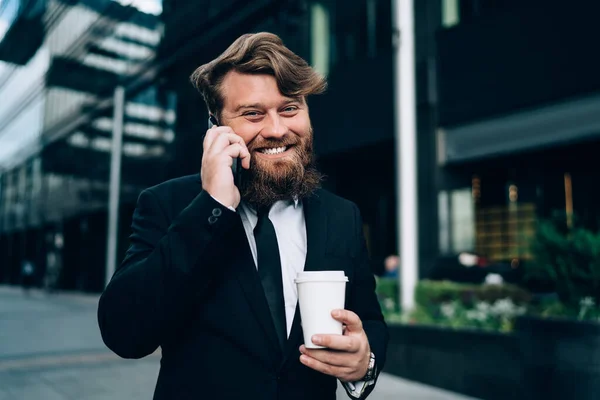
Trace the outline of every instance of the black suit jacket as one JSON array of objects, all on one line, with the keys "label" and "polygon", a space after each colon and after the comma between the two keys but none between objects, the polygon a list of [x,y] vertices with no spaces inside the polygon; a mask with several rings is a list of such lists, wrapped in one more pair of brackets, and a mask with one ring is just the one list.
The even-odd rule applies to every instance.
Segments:
[{"label": "black suit jacket", "polygon": [[[169,181],[143,191],[139,197],[132,224],[131,244],[123,261],[100,298],[98,313],[99,324],[104,343],[123,358],[139,358],[152,354],[159,346],[162,351],[161,366],[154,399],[311,399],[335,400],[336,378],[313,371],[299,362],[299,348],[303,340],[298,307],[287,347],[281,352],[267,304],[239,214],[224,207],[202,190],[198,174]],[[359,211],[354,204],[320,189],[303,202],[307,229],[307,253],[305,270],[335,269],[344,271],[349,280],[346,291],[346,308],[355,311],[361,319],[380,371],[384,364],[388,334],[374,290],[375,280],[369,267]],[[373,389],[370,385],[363,398]]]}]

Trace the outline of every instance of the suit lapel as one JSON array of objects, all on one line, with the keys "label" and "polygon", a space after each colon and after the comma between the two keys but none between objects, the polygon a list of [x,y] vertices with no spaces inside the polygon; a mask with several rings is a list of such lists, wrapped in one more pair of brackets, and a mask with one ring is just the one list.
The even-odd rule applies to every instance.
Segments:
[{"label": "suit lapel", "polygon": [[238,226],[233,229],[234,233],[233,241],[239,250],[238,255],[239,259],[235,261],[239,269],[237,278],[247,299],[248,303],[264,332],[273,351],[277,360],[281,360],[281,351],[274,326],[261,282],[258,274],[241,219],[239,217],[236,222]]},{"label": "suit lapel", "polygon": [[[324,268],[321,264],[324,257],[326,247],[327,231],[328,226],[327,221],[327,215],[322,205],[317,192],[303,201],[303,206],[305,218],[307,239],[307,251],[304,271],[316,271]],[[299,304],[297,304],[294,319],[282,362],[282,366],[292,354],[297,353],[299,345],[302,341],[302,333],[300,317]]]},{"label": "suit lapel", "polygon": [[307,242],[307,252],[304,271],[316,271],[322,269],[322,262],[325,251],[325,245],[327,237],[327,215],[317,194],[314,195],[305,200],[303,204],[306,224]]},{"label": "suit lapel", "polygon": [[[237,278],[247,299],[249,305],[263,330],[269,344],[272,348],[274,352],[270,353],[276,361],[281,360],[282,351],[278,343],[275,329],[259,275],[258,274],[241,218],[239,216],[236,220],[236,225],[232,230],[232,248],[240,250],[235,252],[234,264],[237,265],[238,271]],[[196,179],[196,184],[202,185],[199,173]]]}]

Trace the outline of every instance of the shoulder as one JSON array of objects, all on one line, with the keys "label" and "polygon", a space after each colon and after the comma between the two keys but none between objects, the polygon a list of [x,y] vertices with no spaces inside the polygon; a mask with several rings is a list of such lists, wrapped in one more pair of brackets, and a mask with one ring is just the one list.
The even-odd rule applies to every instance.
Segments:
[{"label": "shoulder", "polygon": [[315,191],[313,195],[325,204],[334,205],[353,206],[354,204],[353,202],[340,196],[333,193],[325,189],[320,188]]},{"label": "shoulder", "polygon": [[169,180],[148,188],[141,192],[140,197],[148,196],[154,198],[154,201],[158,202],[162,209],[170,215],[169,211],[178,212],[184,208],[201,192],[202,187],[199,174],[195,174],[176,178]]},{"label": "shoulder", "polygon": [[144,190],[147,191],[152,192],[155,194],[159,194],[167,192],[184,190],[188,190],[192,188],[201,188],[201,184],[200,179],[198,174],[194,174],[171,179],[169,180],[148,188]]},{"label": "shoulder", "polygon": [[312,195],[317,199],[318,206],[312,206],[310,212],[316,212],[326,221],[325,226],[327,226],[327,243],[326,247],[331,254],[346,255],[356,256],[359,249],[361,249],[361,242],[363,235],[363,222],[357,205],[353,202],[340,196],[325,190],[320,189]]},{"label": "shoulder", "polygon": [[318,189],[313,196],[318,199],[329,215],[335,217],[337,216],[342,218],[355,217],[359,216],[360,212],[356,204],[351,201],[324,189]]}]

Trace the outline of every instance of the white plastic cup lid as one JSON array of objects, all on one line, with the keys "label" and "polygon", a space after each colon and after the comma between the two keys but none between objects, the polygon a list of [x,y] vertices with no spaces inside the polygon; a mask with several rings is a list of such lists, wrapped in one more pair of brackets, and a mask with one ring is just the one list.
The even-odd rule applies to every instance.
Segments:
[{"label": "white plastic cup lid", "polygon": [[294,283],[313,282],[348,282],[348,277],[344,276],[344,271],[304,271],[298,273]]}]

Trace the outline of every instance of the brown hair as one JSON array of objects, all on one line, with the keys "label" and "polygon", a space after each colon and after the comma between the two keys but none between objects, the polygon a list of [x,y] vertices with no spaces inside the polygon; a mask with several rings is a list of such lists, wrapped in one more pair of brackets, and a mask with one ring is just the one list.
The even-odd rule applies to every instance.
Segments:
[{"label": "brown hair", "polygon": [[305,97],[309,95],[324,93],[326,86],[326,79],[319,74],[303,59],[288,49],[277,35],[265,32],[243,35],[236,40],[218,57],[212,61],[197,68],[190,77],[193,85],[202,95],[210,112],[219,118],[223,105],[223,99],[220,86],[224,77],[229,71],[234,70],[240,73],[261,74],[268,74],[275,77],[280,92],[286,97]]}]

